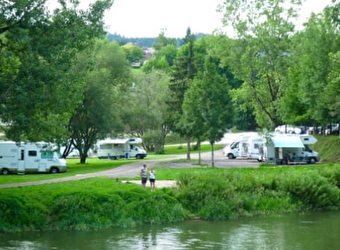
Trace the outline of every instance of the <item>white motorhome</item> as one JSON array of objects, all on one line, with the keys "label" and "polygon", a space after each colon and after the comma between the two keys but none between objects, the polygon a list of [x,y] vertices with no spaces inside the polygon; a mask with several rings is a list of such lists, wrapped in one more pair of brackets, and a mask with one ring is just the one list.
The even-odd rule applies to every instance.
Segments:
[{"label": "white motorhome", "polygon": [[146,158],[147,154],[145,150],[141,148],[137,145],[142,143],[142,139],[140,138],[122,138],[110,139],[111,138],[103,140],[98,141],[97,145],[98,147],[98,158],[101,159],[109,159],[114,160],[122,158],[132,158],[141,159]]},{"label": "white motorhome", "polygon": [[250,137],[248,140],[248,146],[247,159],[251,159],[258,160],[264,153],[264,142],[265,142],[264,138],[258,135],[256,136]]},{"label": "white motorhome", "polygon": [[65,159],[60,159],[57,153],[53,149],[51,145],[44,143],[18,143],[11,141],[0,141],[0,172],[4,175],[12,173],[22,174],[29,173],[52,173],[67,172],[67,165]]},{"label": "white motorhome", "polygon": [[249,132],[249,133],[240,134],[238,138],[233,142],[229,145],[224,148],[223,151],[223,155],[227,157],[230,159],[241,158],[245,158],[258,159],[259,145],[259,143],[257,139],[262,139],[258,137],[258,133]]},{"label": "white motorhome", "polygon": [[273,136],[268,138],[268,139],[264,144],[264,153],[263,157],[258,160],[262,161],[266,161],[271,162],[278,164],[314,164],[320,160],[319,154],[311,149],[309,145],[316,143],[317,139],[312,135],[296,135],[292,134],[290,135],[278,134],[274,134]]}]

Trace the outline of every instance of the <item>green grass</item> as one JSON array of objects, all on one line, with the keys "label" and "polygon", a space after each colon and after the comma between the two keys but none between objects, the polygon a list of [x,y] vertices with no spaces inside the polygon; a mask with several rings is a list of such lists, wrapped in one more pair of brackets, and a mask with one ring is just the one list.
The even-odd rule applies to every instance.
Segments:
[{"label": "green grass", "polygon": [[331,135],[327,136],[317,135],[319,136],[315,136],[318,140],[319,141],[315,144],[310,146],[321,155],[321,162],[328,163],[332,162],[335,163],[340,163],[340,141],[339,136],[335,135]]},{"label": "green grass", "polygon": [[176,179],[180,184],[178,189],[161,188],[151,193],[149,188],[143,189],[139,185],[122,183],[113,179],[102,177],[58,183],[14,188],[0,189],[0,232],[40,230],[92,230],[116,227],[132,227],[138,225],[175,223],[197,216],[206,220],[225,220],[233,218],[272,214],[276,214],[317,210],[338,210],[340,203],[340,166],[333,164],[315,166],[246,168],[229,168],[159,169],[158,177],[168,179]]},{"label": "green grass", "polygon": [[[125,164],[136,162],[143,162],[144,160],[129,159],[109,160],[107,159],[89,158],[86,160],[86,164],[79,164],[79,158],[67,158],[68,170],[66,173],[52,174],[45,174],[47,173],[37,174],[13,175],[1,176],[0,183],[1,184],[18,183],[35,181],[46,180],[61,178],[91,173],[103,171],[115,168]],[[186,150],[178,146],[166,146],[165,155],[148,155],[147,160],[164,159],[169,159],[169,156],[177,154],[185,154]],[[210,145],[203,145],[202,152],[210,151]],[[216,150],[222,147],[219,145],[215,147]],[[197,153],[197,150],[194,150],[190,153]],[[182,157],[185,158],[185,156]]]}]

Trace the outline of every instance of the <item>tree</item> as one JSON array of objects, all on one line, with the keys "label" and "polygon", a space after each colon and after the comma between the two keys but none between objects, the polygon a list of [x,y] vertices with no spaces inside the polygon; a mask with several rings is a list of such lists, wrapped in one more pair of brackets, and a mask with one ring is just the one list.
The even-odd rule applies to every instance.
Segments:
[{"label": "tree", "polygon": [[292,39],[292,47],[290,55],[291,63],[289,73],[289,84],[285,88],[285,95],[281,104],[281,112],[284,120],[290,123],[301,124],[308,124],[312,125],[315,123],[326,125],[326,123],[332,122],[332,117],[328,111],[328,107],[325,103],[329,97],[329,93],[325,92],[328,82],[328,76],[332,67],[329,53],[336,53],[340,48],[340,38],[338,29],[332,20],[331,15],[333,8],[326,8],[323,13],[318,15],[313,14],[305,25],[305,29]]},{"label": "tree", "polygon": [[160,34],[159,34],[157,38],[157,42],[154,42],[152,45],[152,46],[156,51],[160,51],[163,47],[165,47],[169,45],[175,46],[176,47],[177,42],[175,38],[169,38],[165,36],[165,30],[162,30]]},{"label": "tree", "polygon": [[157,70],[147,74],[139,74],[135,76],[135,82],[133,87],[129,91],[125,97],[124,102],[126,106],[124,109],[124,125],[126,123],[125,132],[133,136],[142,137],[144,146],[146,150],[151,151],[155,150],[160,151],[164,149],[165,138],[169,131],[168,127],[164,123],[166,117],[168,113],[166,102],[169,95],[169,77],[165,72]]},{"label": "tree", "polygon": [[174,63],[174,60],[176,56],[177,52],[176,39],[172,38],[167,38],[165,35],[164,31],[162,31],[157,38],[157,42],[153,43],[153,48],[155,49],[155,53],[154,53],[152,58],[146,62],[146,63],[142,68],[144,72],[148,73],[152,71],[153,70],[160,70],[164,71],[169,72]]},{"label": "tree", "polygon": [[139,61],[144,58],[144,53],[143,49],[136,45],[131,43],[129,43],[124,45],[123,44],[122,49],[123,47],[126,54],[126,57],[130,63],[138,62]]},{"label": "tree", "polygon": [[177,132],[182,136],[187,138],[187,159],[190,159],[190,136],[189,131],[186,131],[184,127],[182,127],[180,123],[180,119],[182,115],[182,106],[186,90],[189,88],[190,83],[196,75],[198,70],[198,66],[196,61],[196,57],[194,48],[195,40],[188,32],[186,36],[188,43],[181,47],[177,55],[171,74],[171,83],[169,87],[171,91],[170,94],[171,100],[168,101],[169,108],[171,112],[167,119],[166,123],[173,132]]},{"label": "tree", "polygon": [[256,0],[251,2],[240,0],[226,0],[223,6],[225,11],[224,18],[225,25],[231,24],[236,32],[237,39],[228,39],[221,36],[221,42],[219,46],[218,53],[224,65],[230,65],[236,78],[243,81],[242,88],[232,91],[233,99],[239,102],[248,103],[248,107],[254,110],[257,122],[261,127],[265,127],[273,129],[277,124],[281,122],[279,112],[278,104],[283,94],[282,87],[287,81],[289,62],[290,37],[294,32],[294,20],[297,14],[294,6],[300,4],[296,1],[291,3],[292,8],[286,8],[285,0]]},{"label": "tree", "polygon": [[338,123],[340,120],[340,103],[339,99],[340,91],[340,51],[336,52],[338,53],[332,54],[330,55],[331,65],[330,70],[331,68],[328,78],[328,84],[326,88],[325,89],[324,99],[322,100],[324,104],[328,111],[329,115],[332,119],[332,121],[334,121]]},{"label": "tree", "polygon": [[0,51],[1,55],[0,76],[0,119],[10,125],[6,131],[6,135],[10,138],[17,141],[24,139],[33,141],[46,140],[51,140],[65,135],[67,121],[81,99],[82,82],[78,80],[78,75],[70,73],[70,69],[78,52],[92,45],[93,38],[104,35],[103,24],[103,12],[112,5],[112,0],[99,0],[90,5],[88,10],[79,10],[77,1],[59,1],[60,7],[50,13],[45,6],[46,0],[19,0],[17,1],[0,1]]},{"label": "tree", "polygon": [[210,56],[207,56],[205,63],[203,72],[199,72],[191,84],[185,95],[183,106],[183,114],[182,123],[190,133],[198,139],[207,138],[212,148],[212,167],[214,167],[214,144],[223,137],[227,127],[231,125],[233,116],[232,109],[231,99],[229,95],[229,91],[230,87],[226,77],[218,73],[218,61]]},{"label": "tree", "polygon": [[75,147],[80,152],[80,163],[85,163],[88,150],[95,144],[97,140],[106,136],[110,133],[114,133],[122,132],[124,128],[122,121],[122,108],[126,104],[121,100],[130,84],[131,80],[130,75],[130,68],[127,62],[124,52],[116,42],[110,43],[105,40],[103,41],[98,41],[95,48],[90,51],[86,51],[79,59],[79,63],[74,69],[77,73],[85,75],[83,79],[86,85],[83,95],[85,95],[81,103],[77,108],[75,112],[71,117],[68,126],[71,136],[69,141],[70,145]]}]

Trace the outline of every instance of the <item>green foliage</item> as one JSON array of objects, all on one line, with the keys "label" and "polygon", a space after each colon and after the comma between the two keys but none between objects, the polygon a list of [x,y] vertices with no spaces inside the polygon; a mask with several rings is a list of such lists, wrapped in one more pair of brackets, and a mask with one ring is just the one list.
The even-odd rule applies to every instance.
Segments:
[{"label": "green foliage", "polygon": [[131,63],[137,62],[144,57],[144,53],[143,49],[133,44],[130,43],[123,46],[121,47],[124,48],[124,52],[125,50],[127,60]]},{"label": "green foliage", "polygon": [[1,195],[0,208],[0,232],[35,230],[92,230],[116,227],[129,227],[137,225],[150,224],[159,224],[179,222],[189,217],[188,214],[182,207],[175,197],[165,190],[158,190],[151,192],[133,184],[124,184],[105,178],[98,178],[75,182],[37,187],[27,187],[27,194],[23,195],[21,190],[0,190]]},{"label": "green foliage", "polygon": [[338,210],[340,205],[340,165],[327,166],[308,166],[246,169],[234,168],[230,169],[204,168],[169,170],[168,178],[171,174],[178,182],[178,189],[157,189],[152,193],[149,188],[144,189],[134,184],[124,184],[108,178],[92,178],[83,180],[17,188],[0,189],[0,232],[31,230],[90,230],[117,227],[129,227],[146,224],[159,224],[179,222],[190,217],[198,216],[203,219],[210,220],[224,220],[237,217],[301,211],[320,210]]},{"label": "green foliage", "polygon": [[48,210],[46,207],[46,205],[41,203],[32,196],[19,195],[14,198],[12,194],[9,193],[1,195],[0,204],[0,232],[30,230],[45,229],[48,221]]},{"label": "green foliage", "polygon": [[54,197],[49,205],[51,215],[50,224],[60,230],[90,230],[110,227],[113,225],[117,225],[119,221],[124,215],[124,201],[117,195],[101,194],[97,192],[82,191],[78,192],[63,194],[59,194]]},{"label": "green foliage", "polygon": [[339,166],[330,168],[325,171],[316,168],[308,170],[306,169],[272,169],[272,171],[265,169],[257,171],[251,170],[232,170],[209,172],[204,171],[188,172],[181,174],[178,180],[180,188],[178,194],[178,198],[185,208],[199,215],[205,219],[226,219],[231,217],[246,216],[260,214],[290,212],[298,210],[323,210],[336,209],[340,204],[339,175]]},{"label": "green foliage", "polygon": [[156,70],[148,74],[144,73],[135,76],[134,85],[128,92],[124,94],[122,104],[123,115],[122,115],[125,126],[125,132],[131,135],[143,138],[144,145],[145,150],[150,151],[163,148],[165,142],[165,138],[169,130],[167,126],[164,126],[164,120],[168,113],[166,103],[169,93],[168,84],[169,86],[169,77],[162,71],[156,71]]},{"label": "green foliage", "polygon": [[329,136],[316,136],[317,140],[318,139],[317,143],[313,145],[313,149],[318,152],[320,153],[321,158],[321,162],[326,163],[338,163],[340,162],[340,158],[339,153],[340,143],[339,136],[331,135]]},{"label": "green foliage", "polygon": [[106,40],[97,40],[95,46],[91,50],[87,50],[83,53],[78,55],[78,59],[77,63],[72,70],[83,76],[84,88],[82,100],[71,117],[68,124],[68,129],[72,137],[64,140],[70,142],[70,146],[74,146],[80,152],[80,162],[85,163],[88,151],[96,142],[99,138],[104,137],[110,133],[123,131],[121,107],[124,103],[121,98],[130,84],[130,68],[127,63],[125,55],[123,51],[117,43],[110,43]]},{"label": "green foliage", "polygon": [[7,136],[12,139],[18,141],[22,139],[35,141],[56,139],[66,135],[65,125],[73,111],[78,104],[81,97],[83,86],[77,74],[73,74],[70,69],[73,64],[77,53],[91,46],[94,38],[104,36],[103,23],[104,11],[112,5],[112,0],[99,0],[92,3],[86,10],[79,8],[79,1],[57,1],[61,4],[51,13],[45,5],[45,0],[20,1],[11,2],[5,1],[0,2],[1,9],[0,22],[1,27],[0,34],[1,49],[0,70],[0,101],[1,107],[0,112],[1,120],[11,124],[6,131]]}]

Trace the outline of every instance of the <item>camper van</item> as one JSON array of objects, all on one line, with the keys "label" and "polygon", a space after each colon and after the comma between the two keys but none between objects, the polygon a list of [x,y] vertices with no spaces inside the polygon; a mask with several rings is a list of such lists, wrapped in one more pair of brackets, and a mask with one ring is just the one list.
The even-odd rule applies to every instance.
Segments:
[{"label": "camper van", "polygon": [[320,160],[319,154],[311,149],[310,146],[318,141],[313,135],[306,135],[308,134],[301,135],[275,134],[265,142],[263,158],[259,158],[259,161],[266,161],[284,165],[289,164],[314,164]]},{"label": "camper van", "polygon": [[132,158],[141,159],[146,158],[147,154],[145,150],[140,148],[138,145],[142,143],[142,139],[140,138],[120,138],[112,139],[111,138],[107,139],[98,141],[97,145],[98,149],[98,158],[101,159],[107,159],[116,160],[122,158]]},{"label": "camper van", "polygon": [[229,145],[224,148],[223,151],[223,155],[227,157],[229,158],[227,159],[244,158],[247,156],[248,148],[248,138],[241,138],[236,140]]},{"label": "camper van", "polygon": [[240,136],[233,142],[229,145],[224,148],[223,151],[223,155],[227,157],[229,158],[227,159],[243,158],[252,159],[258,159],[262,145],[263,141],[262,137],[259,136],[258,133],[249,132],[249,133],[240,134]]},{"label": "camper van", "polygon": [[29,173],[58,173],[67,171],[67,165],[65,159],[60,159],[55,151],[54,151],[52,146],[46,143],[18,143],[10,141],[0,141],[0,174],[6,175],[12,173],[22,174]]},{"label": "camper van", "polygon": [[264,138],[258,135],[256,136],[250,137],[248,140],[248,144],[247,159],[251,159],[258,160],[264,153]]}]

